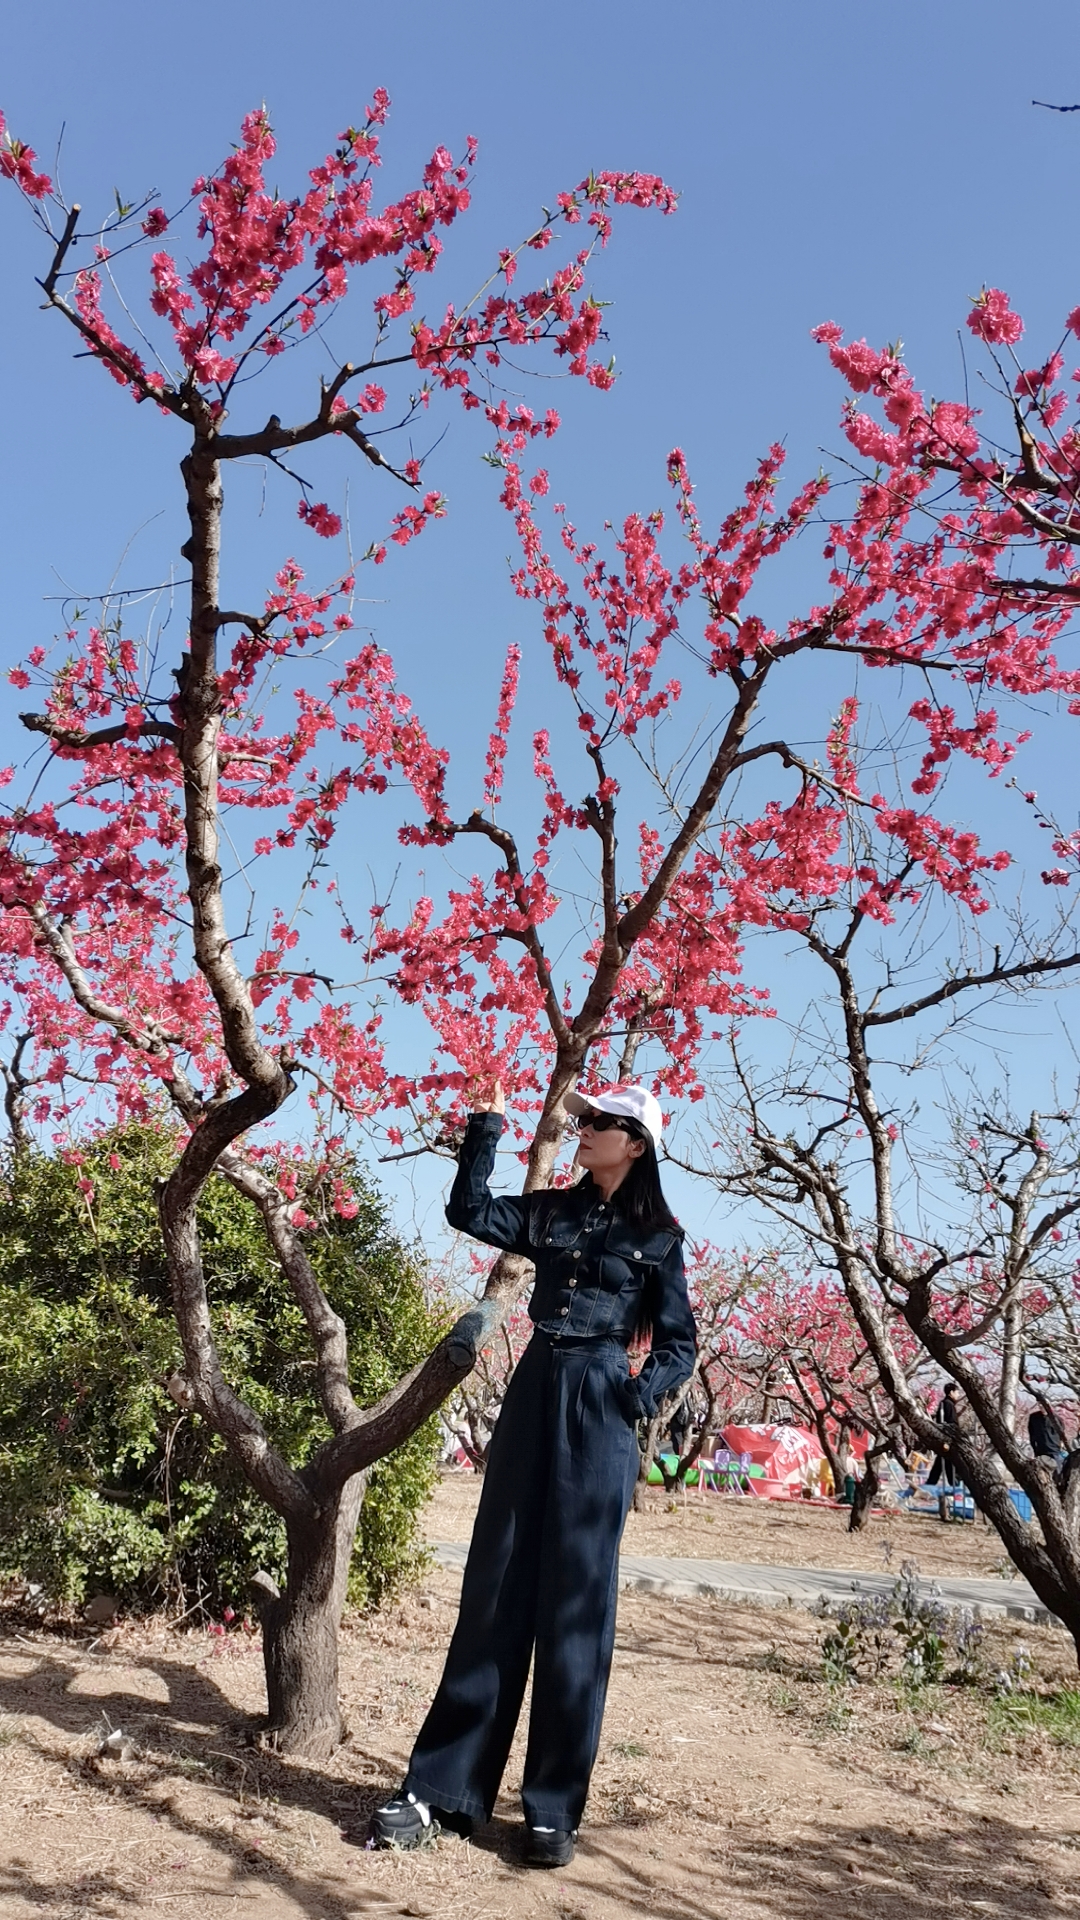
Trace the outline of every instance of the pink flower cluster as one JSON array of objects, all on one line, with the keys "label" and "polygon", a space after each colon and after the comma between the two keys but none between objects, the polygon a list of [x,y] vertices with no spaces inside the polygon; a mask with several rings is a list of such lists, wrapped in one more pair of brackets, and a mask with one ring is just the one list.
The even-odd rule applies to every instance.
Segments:
[{"label": "pink flower cluster", "polygon": [[15,138],[8,132],[4,115],[0,111],[0,177],[9,178],[28,199],[40,201],[52,192],[52,180],[47,174],[34,172],[34,163],[37,157],[33,149]]},{"label": "pink flower cluster", "polygon": [[496,725],[489,738],[484,786],[484,798],[489,807],[494,807],[501,797],[509,729],[517,694],[521,657],[521,648],[513,643],[508,649],[499,696]]}]

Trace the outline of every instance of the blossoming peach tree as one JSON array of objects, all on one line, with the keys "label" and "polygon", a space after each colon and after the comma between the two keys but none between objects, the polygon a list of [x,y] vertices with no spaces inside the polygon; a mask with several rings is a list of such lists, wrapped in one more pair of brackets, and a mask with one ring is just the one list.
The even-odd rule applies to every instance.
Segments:
[{"label": "blossoming peach tree", "polygon": [[[41,791],[5,815],[0,856],[7,976],[35,1054],[20,1040],[8,1065],[9,1108],[39,1127],[66,1108],[65,1089],[82,1068],[110,1093],[118,1116],[144,1113],[154,1093],[171,1101],[188,1134],[159,1202],[184,1363],[175,1388],[219,1433],[256,1490],[284,1518],[290,1554],[286,1592],[261,1595],[271,1735],[286,1749],[322,1754],[339,1738],[336,1637],[366,1469],[422,1423],[473,1364],[484,1321],[467,1313],[429,1359],[372,1407],[353,1400],[343,1323],[319,1286],[303,1246],[304,1216],[291,1155],[252,1136],[288,1100],[303,1064],[347,1111],[382,1099],[385,1076],[374,1029],[327,997],[315,1012],[316,976],[287,966],[297,936],[281,909],[270,908],[268,944],[247,976],[236,958],[222,868],[221,811],[251,809],[280,823],[250,849],[256,863],[303,837],[316,860],[347,794],[384,788],[388,766],[402,765],[435,812],[443,765],[393,689],[387,660],[371,645],[349,658],[330,687],[301,688],[290,724],[271,733],[262,691],[269,667],[309,656],[352,628],[353,571],[313,590],[291,560],[255,611],[225,609],[219,595],[223,478],[230,462],[256,457],[278,464],[337,435],[410,493],[387,537],[404,547],[445,507],[411,460],[398,471],[378,443],[392,382],[407,383],[396,404],[402,420],[445,397],[492,418],[487,389],[505,355],[550,350],[567,371],[603,389],[612,375],[594,354],[602,311],[585,287],[588,262],[620,203],[671,209],[674,197],[656,177],[602,173],[566,195],[520,248],[505,250],[479,299],[429,325],[417,312],[418,291],[438,266],[444,230],[467,210],[474,141],[460,163],[438,147],[415,188],[386,206],[374,197],[387,95],[378,92],[361,125],[347,129],[298,195],[285,199],[264,183],[276,143],[264,110],[247,116],[237,148],[175,215],[160,204],[124,209],[94,231],[37,167],[33,151],[0,128],[0,168],[36,214],[46,245],[43,297],[133,402],[156,409],[182,431],[190,600],[185,649],[158,666],[110,619],[66,634],[57,668],[39,645],[10,679],[44,688],[43,706],[23,721],[45,740],[61,797]],[[289,1463],[221,1373],[200,1254],[195,1203],[212,1172],[229,1180],[255,1206],[309,1328],[328,1437],[304,1463]],[[369,353],[336,366],[299,424],[232,425],[254,376],[315,335],[364,267],[381,276]],[[138,349],[113,326],[108,307],[122,257],[141,243],[150,250],[150,312]],[[510,292],[524,260],[557,248],[562,233],[576,244],[541,284]],[[341,518],[300,483],[299,518],[326,539],[341,532]],[[330,775],[312,773],[309,762],[327,725],[340,736],[348,762]],[[185,273],[166,243],[194,220],[201,254]],[[519,411],[515,432],[552,435],[559,419]],[[332,1181],[337,1140],[328,1128],[320,1138],[324,1176]],[[387,546],[375,540],[363,558],[379,566]],[[338,1180],[339,1209],[353,1204]]]},{"label": "blossoming peach tree", "polygon": [[[87,235],[21,144],[6,138],[0,166],[38,212],[47,235],[43,294],[123,389],[181,424],[191,602],[186,646],[170,665],[110,622],[69,635],[58,666],[36,647],[16,679],[43,692],[23,723],[46,742],[49,774],[4,820],[0,870],[10,997],[33,1041],[31,1122],[42,1127],[84,1070],[125,1114],[166,1096],[188,1135],[159,1202],[184,1358],[183,1389],[287,1527],[291,1558],[285,1594],[265,1596],[263,1615],[271,1732],[290,1749],[319,1754],[337,1738],[336,1631],[365,1470],[438,1406],[518,1297],[525,1262],[497,1261],[478,1302],[426,1361],[372,1408],[354,1403],[340,1321],[313,1280],[289,1142],[265,1131],[303,1079],[316,1109],[309,1126],[329,1179],[346,1121],[383,1119],[394,1152],[446,1148],[476,1088],[505,1083],[529,1191],[552,1182],[571,1088],[582,1075],[645,1072],[666,1096],[698,1098],[709,1045],[767,1004],[741,967],[747,926],[789,934],[842,889],[855,888],[858,913],[879,926],[918,884],[978,916],[986,877],[1009,863],[931,805],[948,759],[999,773],[1016,743],[989,698],[1080,694],[1052,651],[1069,609],[1054,580],[1014,591],[1001,577],[1000,479],[962,478],[968,504],[948,518],[926,512],[941,463],[976,460],[978,431],[969,408],[924,405],[896,356],[830,344],[853,381],[876,385],[905,457],[889,465],[889,435],[866,455],[879,462],[828,521],[819,589],[805,609],[776,626],[764,618],[762,570],[823,513],[831,485],[821,474],[782,499],[783,451],[773,446],[715,535],[705,531],[683,454],[669,458],[673,529],[656,508],[593,540],[575,528],[532,451],[559,426],[494,387],[505,354],[551,350],[565,370],[604,388],[611,369],[596,356],[603,316],[584,275],[619,203],[672,208],[664,182],[634,173],[590,175],[519,249],[500,255],[497,286],[433,326],[416,316],[417,293],[467,200],[469,166],[438,150],[418,190],[379,212],[373,199],[383,96],[293,200],[267,193],[262,173],[273,142],[264,114],[248,118],[238,150],[193,196],[204,255],[185,277],[165,249],[151,254],[151,305],[164,345],[160,367],[114,332],[105,305],[122,238],[114,226]],[[486,423],[520,552],[512,584],[537,617],[550,661],[550,723],[532,728],[531,774],[503,793],[524,655],[509,648],[487,752],[465,808],[453,808],[450,759],[374,641],[345,654],[354,569],[315,589],[291,560],[257,607],[223,608],[218,585],[223,471],[246,455],[276,463],[338,435],[417,497],[394,517],[389,538],[405,546],[445,505],[410,462],[395,470],[374,437],[393,370],[421,388],[397,412],[456,396]],[[211,1175],[231,1180],[257,1209],[310,1329],[329,1435],[301,1467],[284,1459],[221,1374],[199,1254],[195,1201]],[[390,263],[369,356],[339,365],[300,425],[233,429],[249,376],[318,330],[360,266]],[[327,874],[328,850],[347,819],[353,840],[402,787],[413,796],[398,837],[444,884],[417,881],[403,912],[385,894],[365,907]],[[867,826],[854,861],[847,845],[859,713],[852,676],[874,672],[894,720],[925,731],[924,770],[858,801]],[[302,852],[304,899],[325,888],[340,908],[352,980],[305,951],[284,890]],[[246,972],[236,954],[254,910],[230,907],[221,854],[221,809],[256,828],[240,857],[266,935]],[[378,996],[388,991],[429,1037],[420,1060],[390,1055]],[[587,240],[538,287],[513,291],[524,262],[584,225]],[[342,516],[302,488],[300,515],[316,535],[337,539]],[[793,699],[824,743],[811,760],[781,725]],[[131,216],[153,247],[174,224],[156,205]],[[292,709],[266,689],[270,671],[296,679]],[[451,865],[472,844],[485,856],[463,880]],[[909,677],[950,692],[911,699]]]}]

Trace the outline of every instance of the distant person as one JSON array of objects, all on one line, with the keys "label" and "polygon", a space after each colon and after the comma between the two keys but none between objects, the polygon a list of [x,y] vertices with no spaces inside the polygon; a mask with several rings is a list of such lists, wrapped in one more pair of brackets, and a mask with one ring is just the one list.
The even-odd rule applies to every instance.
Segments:
[{"label": "distant person", "polygon": [[959,1389],[955,1382],[948,1382],[935,1414],[938,1425],[947,1430],[950,1435],[937,1450],[937,1456],[927,1480],[927,1486],[938,1486],[944,1480],[939,1499],[939,1513],[943,1521],[948,1518],[946,1487],[953,1491],[960,1481],[952,1451],[952,1440],[959,1432]]},{"label": "distant person", "polygon": [[1029,1416],[1027,1426],[1029,1443],[1036,1459],[1044,1458],[1058,1464],[1062,1456],[1068,1449],[1068,1442],[1059,1420],[1051,1407],[1040,1404]]},{"label": "distant person", "polygon": [[684,1401],[676,1410],[671,1420],[668,1431],[673,1451],[678,1459],[682,1459],[686,1441],[692,1425],[689,1411]]}]

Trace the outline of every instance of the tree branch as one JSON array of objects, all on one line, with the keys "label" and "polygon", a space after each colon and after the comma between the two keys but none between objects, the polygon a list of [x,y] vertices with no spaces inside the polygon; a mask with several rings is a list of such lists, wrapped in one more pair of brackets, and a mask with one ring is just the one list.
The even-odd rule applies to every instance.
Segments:
[{"label": "tree branch", "polygon": [[316,1353],[316,1380],[322,1406],[335,1432],[345,1432],[360,1416],[350,1388],[348,1344],[345,1323],[330,1304],[319,1283],[290,1215],[290,1207],[277,1187],[260,1172],[230,1149],[218,1156],[217,1169],[235,1189],[256,1206],[263,1220],[267,1236],[307,1323]]},{"label": "tree branch", "polygon": [[793,752],[784,741],[770,741],[745,750],[738,754],[733,764],[733,772],[765,756],[777,756],[786,769],[799,771],[805,780],[833,794],[847,804],[871,807],[872,802],[829,779],[820,768],[807,762]]},{"label": "tree branch", "polygon": [[43,714],[23,713],[18,716],[22,725],[29,731],[44,735],[55,745],[69,751],[88,753],[100,747],[143,738],[161,738],[176,747],[179,743],[179,730],[172,722],[153,720],[141,722],[137,728],[123,723],[86,733],[61,725]]},{"label": "tree branch", "polygon": [[901,1007],[882,1012],[868,1011],[861,1016],[864,1027],[882,1026],[908,1019],[945,1002],[970,988],[1009,983],[1013,979],[1028,978],[1067,970],[1080,964],[1080,951],[1061,957],[1050,956],[1004,968],[998,964],[983,973],[969,973],[954,977],[929,993]]},{"label": "tree branch", "polygon": [[43,281],[39,283],[44,291],[48,302],[52,302],[58,277],[63,268],[64,261],[74,239],[77,222],[82,209],[79,203],[74,203],[68,212],[65,225],[57,244],[52,263]]},{"label": "tree branch", "polygon": [[754,673],[739,679],[736,699],[718,750],[678,832],[670,843],[653,879],[640,898],[620,919],[617,931],[619,946],[626,953],[653,919],[666,898],[692,845],[710,817],[722,790],[734,767],[751,720],[764,687],[771,661],[764,660],[756,667]]},{"label": "tree branch", "polygon": [[[155,1021],[137,1022],[121,1007],[107,1001],[95,991],[86,972],[79,961],[71,932],[50,915],[42,902],[24,903],[25,909],[67,983],[75,1001],[91,1019],[108,1026],[131,1047],[159,1060],[185,1044],[184,1037],[164,1029]],[[179,1111],[189,1123],[195,1120],[201,1110],[201,1103],[186,1075],[173,1061],[165,1083]]]},{"label": "tree branch", "polygon": [[318,1499],[324,1498],[407,1439],[438,1408],[461,1379],[473,1371],[479,1352],[499,1326],[503,1308],[494,1296],[465,1313],[434,1350],[405,1375],[376,1405],[360,1411],[348,1430],[323,1443],[302,1471],[302,1478]]}]

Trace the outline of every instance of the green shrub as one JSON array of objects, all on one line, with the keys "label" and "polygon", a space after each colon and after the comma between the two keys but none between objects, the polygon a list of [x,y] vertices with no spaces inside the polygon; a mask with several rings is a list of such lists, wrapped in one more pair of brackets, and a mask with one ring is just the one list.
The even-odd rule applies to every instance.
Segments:
[{"label": "green shrub", "polygon": [[[284,1529],[231,1463],[222,1444],[196,1415],[176,1407],[164,1383],[181,1362],[154,1202],[154,1181],[171,1166],[175,1147],[166,1128],[128,1126],[83,1147],[81,1167],[37,1152],[9,1165],[0,1183],[0,1572],[40,1582],[52,1598],[75,1603],[102,1587],[127,1603],[244,1608],[249,1577],[260,1566],[280,1581],[284,1573]],[[226,1377],[259,1414],[273,1441],[299,1467],[329,1431],[312,1392],[312,1351],[302,1316],[272,1256],[255,1210],[221,1180],[213,1180],[200,1205],[200,1224],[214,1329]],[[372,1401],[429,1349],[444,1325],[426,1302],[419,1259],[394,1232],[379,1192],[359,1169],[347,1170],[358,1212],[348,1221],[331,1212],[308,1236],[309,1257],[349,1332],[353,1389],[360,1403]],[[416,1519],[433,1483],[439,1441],[434,1420],[370,1473],[349,1587],[354,1603],[378,1606],[420,1565]]]}]

